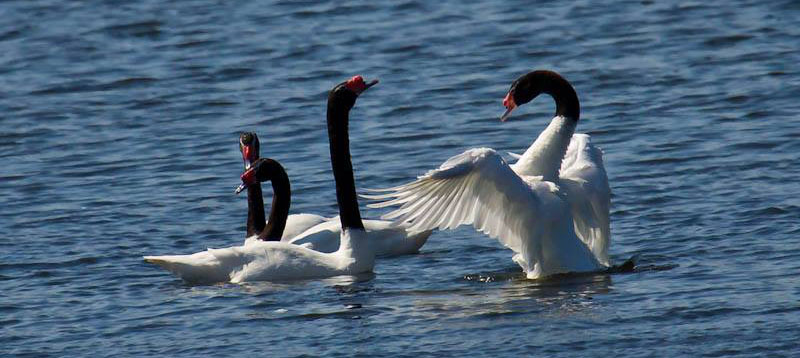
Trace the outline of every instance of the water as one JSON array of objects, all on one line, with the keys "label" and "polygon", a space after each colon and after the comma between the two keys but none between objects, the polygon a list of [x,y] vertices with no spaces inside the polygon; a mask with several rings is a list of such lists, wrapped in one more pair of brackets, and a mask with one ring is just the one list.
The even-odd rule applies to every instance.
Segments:
[{"label": "water", "polygon": [[[49,0],[0,2],[0,328],[0,356],[152,356],[245,355],[436,356],[799,356],[796,340],[800,329],[800,200],[797,196],[800,152],[800,7],[796,1],[612,2],[483,3],[400,1],[354,3],[278,2],[273,4],[217,1],[62,2]],[[579,132],[588,132],[604,150],[613,196],[611,257],[617,262],[641,254],[639,273],[577,276],[536,282],[524,280],[507,249],[469,228],[435,234],[420,254],[379,261],[373,275],[292,283],[190,286],[140,259],[145,254],[188,253],[236,244],[243,240],[246,200],[233,194],[242,167],[237,142],[239,131],[256,129],[262,137],[262,154],[283,162],[293,182],[293,212],[336,214],[324,120],[326,90],[356,73],[382,82],[363,96],[352,113],[351,140],[359,187],[384,187],[405,182],[472,146],[522,152],[551,118],[555,104],[543,97],[515,113],[514,121],[500,124],[501,100],[514,77],[536,68],[556,69],[573,82],[583,103]],[[381,212],[364,210],[364,217],[378,217]]]}]

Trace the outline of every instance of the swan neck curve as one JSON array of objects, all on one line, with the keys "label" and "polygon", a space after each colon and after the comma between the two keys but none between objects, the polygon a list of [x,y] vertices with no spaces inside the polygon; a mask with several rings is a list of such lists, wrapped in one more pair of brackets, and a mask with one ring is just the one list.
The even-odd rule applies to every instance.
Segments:
[{"label": "swan neck curve", "polygon": [[356,95],[340,88],[336,88],[329,93],[327,112],[327,124],[332,168],[336,187],[336,194],[342,228],[364,229],[364,226],[360,215],[354,180],[353,169],[349,147],[349,140],[348,127],[350,110],[355,103]]},{"label": "swan neck curve", "polygon": [[268,221],[265,228],[259,235],[259,239],[265,241],[280,241],[283,234],[288,216],[291,200],[291,195],[289,179],[283,167],[277,161],[270,161],[269,163],[272,174],[271,178],[271,182],[273,190],[273,198]]},{"label": "swan neck curve", "polygon": [[580,113],[580,109],[578,97],[571,85],[564,80],[565,87],[561,87],[561,86],[551,89],[550,92],[544,92],[551,95],[554,99],[556,103],[556,116],[562,116],[575,122],[579,121]]},{"label": "swan neck curve", "polygon": [[578,97],[576,92],[570,83],[560,75],[551,71],[542,71],[540,82],[542,86],[542,92],[550,95],[556,103],[556,116],[562,116],[577,122],[580,116],[580,106]]},{"label": "swan neck curve", "polygon": [[528,73],[518,81],[516,90],[523,101],[529,101],[540,93],[550,94],[556,103],[556,112],[555,116],[547,127],[514,165],[516,171],[520,174],[532,176],[542,176],[543,180],[557,182],[562,161],[576,128],[580,113],[580,107],[577,95],[571,84],[555,71],[539,70]]},{"label": "swan neck curve", "polygon": [[512,89],[516,103],[521,105],[529,102],[542,93],[548,94],[553,98],[556,103],[556,111],[555,116],[561,116],[577,122],[580,116],[580,106],[578,97],[576,92],[570,83],[558,73],[547,70],[536,70],[528,73],[522,76],[512,85]]}]

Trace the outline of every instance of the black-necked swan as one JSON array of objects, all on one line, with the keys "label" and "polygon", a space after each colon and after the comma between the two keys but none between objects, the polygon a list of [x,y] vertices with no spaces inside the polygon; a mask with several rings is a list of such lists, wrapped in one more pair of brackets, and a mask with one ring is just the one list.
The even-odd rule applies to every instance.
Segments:
[{"label": "black-necked swan", "polygon": [[[376,254],[375,241],[381,234],[390,235],[398,231],[366,231],[360,218],[350,157],[347,130],[350,111],[359,95],[378,81],[365,83],[360,75],[336,86],[329,92],[327,117],[331,157],[340,216],[340,235],[338,249],[330,254],[310,249],[304,246],[278,241],[251,240],[244,245],[219,249],[211,249],[191,255],[145,256],[145,260],[159,265],[188,281],[197,282],[214,282],[229,281],[234,283],[264,280],[284,280],[329,277],[343,275],[352,275],[372,271]],[[262,160],[242,174],[242,180],[244,185],[263,180],[272,180],[274,195],[288,194],[288,178],[281,167],[271,164],[278,162]],[[285,223],[289,200],[286,207],[276,219],[284,221],[273,226],[276,231],[267,235],[278,238],[283,234],[277,232]],[[281,184],[285,176],[285,188]]]},{"label": "black-necked swan", "polygon": [[563,77],[553,71],[534,71],[517,78],[503,101],[507,109],[500,120],[506,120],[516,107],[529,102],[542,93],[550,94],[556,102],[556,114],[548,126],[515,164],[510,165],[492,148],[474,148],[447,160],[438,169],[432,170],[411,183],[383,190],[386,194],[365,196],[383,202],[369,205],[375,207],[402,205],[382,218],[409,225],[409,230],[451,229],[463,224],[468,224],[498,240],[516,253],[513,258],[531,279],[562,273],[599,271],[608,268],[610,191],[600,149],[592,145],[588,135],[574,133],[580,114],[578,97],[573,88]]},{"label": "black-necked swan", "polygon": [[231,282],[235,283],[264,280],[283,280],[337,276],[371,271],[374,261],[374,254],[369,242],[359,230],[346,230],[342,241],[350,244],[351,248],[345,248],[334,253],[322,253],[305,247],[277,241],[283,233],[290,203],[290,190],[288,177],[284,169],[277,161],[266,158],[259,158],[242,176],[244,181],[251,177],[260,181],[272,181],[274,198],[270,225],[258,235],[261,240],[252,240],[241,246],[207,250],[189,255],[144,256],[145,261],[156,264],[190,282],[198,283]]},{"label": "black-necked swan", "polygon": [[[256,182],[251,185],[247,186],[248,214],[246,224],[246,242],[254,240],[275,240],[273,241],[287,240],[295,237],[312,227],[331,219],[318,215],[305,213],[288,215],[283,232],[282,236],[278,237],[269,237],[260,235],[264,229],[268,224],[265,218],[264,206],[261,187],[260,183]],[[260,141],[256,133],[252,132],[245,132],[240,134],[239,141],[239,148],[243,159],[245,172],[253,163],[260,158]],[[272,217],[275,210],[274,202],[271,208],[270,217]],[[338,235],[336,239],[338,242]]]},{"label": "black-necked swan", "polygon": [[[314,250],[328,253],[338,251],[341,232],[341,221],[338,217],[328,218],[313,214],[302,213],[289,215],[286,221],[286,227],[280,241],[305,246]],[[430,231],[410,233],[402,227],[393,226],[390,221],[380,220],[362,220],[365,229],[372,238],[377,257],[387,257],[418,253],[430,235]],[[257,235],[259,225],[263,229],[264,208],[261,196],[260,184],[256,182],[242,183],[248,189],[248,215],[247,228],[248,236],[246,242],[259,239],[264,240],[263,236]],[[252,162],[258,159],[260,144],[258,137],[255,133],[243,133],[240,137],[240,149],[247,169]],[[329,134],[333,137],[348,139],[346,126],[334,125],[329,124]],[[350,145],[331,147],[331,160],[336,162],[334,172],[345,163],[342,159],[334,159],[339,157],[341,148],[348,148]],[[347,208],[358,207],[358,202],[346,204]],[[352,169],[342,168],[341,170],[351,170],[352,177]],[[340,172],[340,177],[347,175]],[[342,199],[348,201],[349,196]]]}]

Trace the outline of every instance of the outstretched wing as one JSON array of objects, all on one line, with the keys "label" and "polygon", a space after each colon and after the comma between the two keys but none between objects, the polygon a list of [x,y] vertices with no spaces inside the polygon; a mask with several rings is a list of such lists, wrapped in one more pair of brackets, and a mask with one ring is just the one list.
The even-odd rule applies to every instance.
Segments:
[{"label": "outstretched wing", "polygon": [[589,136],[585,134],[573,134],[568,149],[561,166],[559,177],[561,189],[567,193],[567,200],[570,204],[575,230],[578,235],[602,264],[609,265],[608,252],[610,232],[610,222],[609,217],[611,193],[606,172],[602,160],[602,150],[592,144]]},{"label": "outstretched wing", "polygon": [[413,182],[400,186],[382,190],[385,194],[363,196],[369,199],[386,201],[368,205],[377,208],[401,205],[381,218],[405,224],[409,231],[421,231],[435,229],[451,229],[463,224],[471,224],[477,229],[498,240],[516,253],[514,260],[527,271],[532,271],[534,264],[540,261],[542,249],[540,239],[544,229],[541,223],[549,219],[545,217],[560,212],[545,206],[558,205],[562,200],[556,200],[555,187],[552,183],[536,181],[527,182],[515,173],[496,151],[486,148],[478,148],[469,150],[448,160],[437,169],[430,171]]}]

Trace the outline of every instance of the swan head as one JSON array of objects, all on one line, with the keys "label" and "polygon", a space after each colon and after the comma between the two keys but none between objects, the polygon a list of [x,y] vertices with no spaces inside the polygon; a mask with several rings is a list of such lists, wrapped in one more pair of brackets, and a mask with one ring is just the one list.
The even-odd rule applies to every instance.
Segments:
[{"label": "swan head", "polygon": [[501,121],[506,121],[510,116],[512,111],[516,108],[531,101],[542,93],[542,83],[539,78],[535,74],[543,71],[533,71],[518,78],[513,82],[507,94],[503,100],[503,105],[506,109],[506,110],[501,117]]},{"label": "swan head", "polygon": [[242,182],[235,191],[237,195],[246,189],[251,185],[258,182],[271,181],[277,176],[284,172],[282,166],[275,160],[268,158],[258,158],[240,177]]},{"label": "swan head", "polygon": [[259,140],[255,132],[244,132],[240,134],[239,143],[239,147],[244,163],[245,170],[249,169],[253,164],[260,156],[260,145]]},{"label": "swan head", "polygon": [[365,91],[379,82],[377,79],[366,82],[362,76],[356,75],[348,80],[338,84],[329,92],[329,102],[336,102],[345,105],[348,109],[353,107],[358,96]]},{"label": "swan head", "polygon": [[536,70],[521,76],[513,82],[507,94],[503,100],[503,104],[506,110],[501,117],[501,121],[505,121],[510,117],[511,113],[514,109],[531,101],[542,93],[549,93],[556,101],[558,115],[566,115],[576,120],[579,118],[579,109],[577,96],[568,81],[559,74],[553,71],[545,70]]}]

